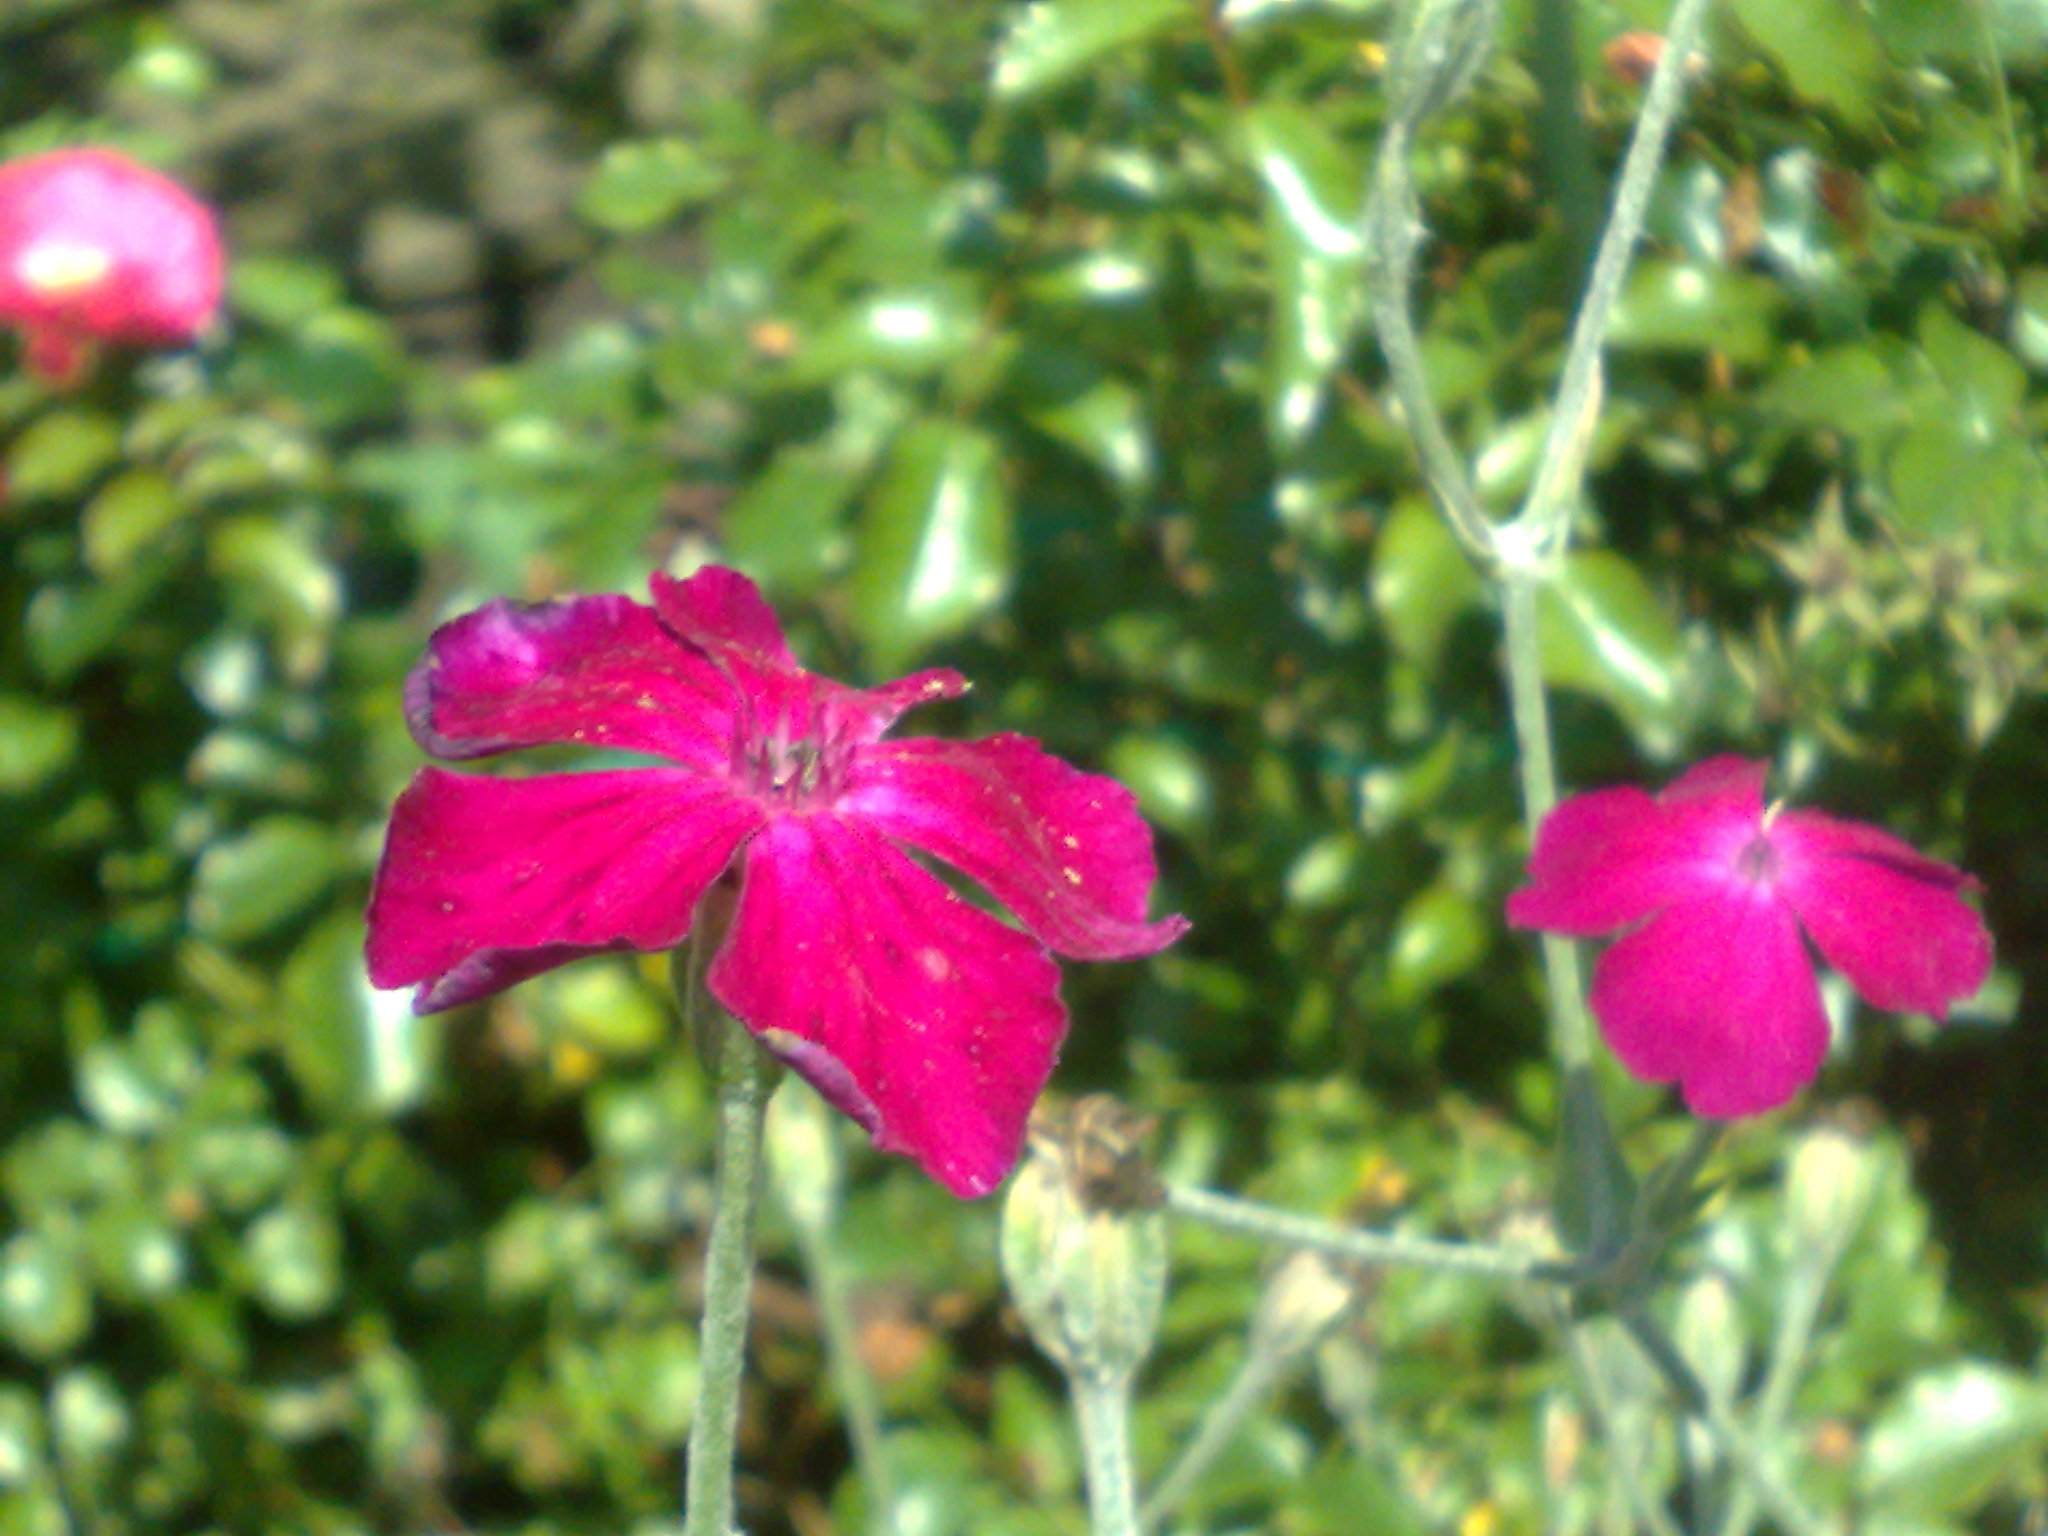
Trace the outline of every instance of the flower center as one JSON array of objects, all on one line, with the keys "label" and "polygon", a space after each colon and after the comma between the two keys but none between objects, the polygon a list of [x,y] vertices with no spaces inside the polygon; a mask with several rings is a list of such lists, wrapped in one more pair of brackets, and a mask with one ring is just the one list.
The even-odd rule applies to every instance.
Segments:
[{"label": "flower center", "polygon": [[743,745],[744,775],[755,795],[781,802],[792,810],[835,797],[839,789],[839,755],[815,734],[792,736],[784,725]]},{"label": "flower center", "polygon": [[1739,852],[1735,861],[1736,872],[1744,881],[1753,885],[1766,886],[1775,883],[1781,867],[1779,854],[1770,842],[1767,833],[1760,831]]}]

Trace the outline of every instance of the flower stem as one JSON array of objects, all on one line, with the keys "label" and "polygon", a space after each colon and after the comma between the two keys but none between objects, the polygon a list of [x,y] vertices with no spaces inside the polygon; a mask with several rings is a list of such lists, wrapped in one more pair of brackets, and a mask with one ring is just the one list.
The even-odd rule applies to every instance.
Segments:
[{"label": "flower stem", "polygon": [[1140,1516],[1143,1529],[1156,1531],[1197,1485],[1201,1478],[1230,1445],[1245,1420],[1267,1399],[1295,1366],[1297,1355],[1256,1349],[1247,1355],[1223,1395],[1208,1406],[1194,1436],[1168,1472],[1147,1495]]},{"label": "flower stem", "polygon": [[[1502,590],[1506,663],[1525,817],[1532,836],[1558,799],[1555,755],[1539,644],[1537,603],[1540,581],[1533,571],[1512,567],[1504,573]],[[1552,1052],[1562,1075],[1585,1067],[1592,1058],[1592,1030],[1585,1006],[1579,952],[1573,940],[1546,934],[1541,944],[1548,989]]]},{"label": "flower stem", "polygon": [[1183,1187],[1169,1187],[1164,1204],[1169,1213],[1284,1246],[1309,1249],[1351,1262],[1396,1264],[1512,1279],[1546,1279],[1567,1283],[1575,1276],[1552,1260],[1498,1248],[1355,1229],[1277,1209],[1238,1197]]},{"label": "flower stem", "polygon": [[1784,1481],[1754,1438],[1705,1390],[1681,1352],[1659,1323],[1639,1305],[1620,1310],[1621,1321],[1643,1352],[1679,1396],[1685,1408],[1701,1421],[1725,1462],[1735,1469],[1742,1489],[1752,1495],[1786,1536],[1820,1536],[1825,1529]]},{"label": "flower stem", "polygon": [[822,1324],[827,1358],[846,1424],[853,1454],[872,1512],[868,1527],[878,1536],[894,1536],[897,1526],[898,1494],[886,1441],[881,1405],[871,1376],[862,1361],[846,1280],[829,1232],[813,1232],[798,1226],[799,1243]]},{"label": "flower stem", "polygon": [[1562,550],[1580,491],[1585,459],[1600,406],[1602,352],[1683,97],[1683,87],[1698,54],[1708,0],[1676,0],[1666,25],[1664,47],[1634,129],[1561,370],[1551,422],[1524,507],[1512,524],[1498,532],[1498,546],[1505,564]]},{"label": "flower stem", "polygon": [[1639,1528],[1653,1536],[1681,1536],[1679,1529],[1650,1486],[1639,1429],[1643,1423],[1638,1393],[1632,1390],[1612,1351],[1599,1346],[1598,1322],[1567,1322],[1565,1335],[1568,1352],[1607,1451],[1610,1485],[1626,1505],[1629,1518],[1619,1529]]},{"label": "flower stem", "polygon": [[1080,1433],[1089,1506],[1091,1536],[1140,1536],[1130,1440],[1131,1382],[1128,1374],[1118,1371],[1083,1368],[1069,1372],[1069,1383]]},{"label": "flower stem", "polygon": [[749,1033],[733,1019],[720,1015],[714,1023],[717,1075],[717,1172],[714,1209],[704,1275],[705,1296],[700,1338],[699,1388],[688,1448],[684,1536],[730,1536],[734,1528],[734,1466],[739,1405],[751,1297],[754,1230],[761,1184],[763,1119],[770,1084],[765,1059]]},{"label": "flower stem", "polygon": [[[1374,326],[1405,425],[1435,499],[1454,532],[1479,563],[1490,564],[1494,555],[1494,528],[1432,396],[1411,308],[1417,251],[1425,231],[1410,164],[1415,135],[1425,118],[1444,103],[1441,93],[1412,89],[1397,93],[1377,150],[1362,227],[1367,254],[1367,285]],[[1442,27],[1451,24],[1451,6],[1442,6],[1433,19]]]}]

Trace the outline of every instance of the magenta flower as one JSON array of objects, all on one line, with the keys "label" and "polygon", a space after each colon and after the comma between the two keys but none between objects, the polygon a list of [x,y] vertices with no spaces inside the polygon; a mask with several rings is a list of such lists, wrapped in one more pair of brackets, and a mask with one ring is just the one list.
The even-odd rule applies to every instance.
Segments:
[{"label": "magenta flower", "polygon": [[1944,1017],[1949,1005],[1978,991],[1992,966],[1992,940],[1979,915],[1956,894],[1976,884],[1965,872],[1922,856],[1885,831],[1812,812],[1765,807],[1761,793],[1768,765],[1725,755],[1697,765],[1656,798],[1632,786],[1573,796],[1553,810],[1539,829],[1527,884],[1510,896],[1506,912],[1514,925],[1583,937],[1623,932],[1599,960],[1588,1001],[1610,1045],[1632,1074],[1655,1083],[1678,1082],[1688,1107],[1702,1116],[1731,1119],[1782,1105],[1817,1074],[1830,1034],[1804,934],[1872,1006]]},{"label": "magenta flower", "polygon": [[[805,672],[791,656],[775,616],[746,577],[714,566],[685,581],[653,576],[653,608],[610,594],[524,607],[498,600],[439,629],[406,686],[409,724],[429,753],[460,760],[539,743],[575,743],[654,754],[667,765],[507,779],[423,769],[397,801],[369,905],[368,970],[378,987],[417,986],[416,1011],[450,1008],[596,950],[668,950],[687,936],[709,890],[737,865],[738,903],[707,978],[711,993],[767,1046],[870,1132],[879,1148],[908,1154],[960,1196],[985,1194],[1008,1173],[1067,1026],[1051,952],[1093,960],[1152,954],[1186,930],[1184,919],[1144,920],[1156,871],[1150,833],[1121,785],[1072,767],[1016,734],[969,742],[881,738],[911,706],[964,692],[960,675],[938,669],[863,691]],[[905,844],[954,866],[1016,914],[1022,933],[969,903],[899,847]]]},{"label": "magenta flower", "polygon": [[114,152],[93,147],[53,151],[0,166],[0,321],[23,331],[30,366],[54,383],[69,384],[83,371],[98,343],[155,347],[180,345],[192,340],[219,310],[224,257],[213,213],[176,183]]}]

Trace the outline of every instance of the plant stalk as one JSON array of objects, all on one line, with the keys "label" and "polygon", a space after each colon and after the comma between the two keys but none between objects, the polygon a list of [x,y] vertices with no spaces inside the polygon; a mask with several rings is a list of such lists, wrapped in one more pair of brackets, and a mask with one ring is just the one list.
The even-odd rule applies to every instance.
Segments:
[{"label": "plant stalk", "polygon": [[1090,1536],[1140,1536],[1130,1436],[1131,1380],[1122,1372],[1083,1368],[1068,1373],[1080,1436],[1090,1515]]},{"label": "plant stalk", "polygon": [[686,1479],[684,1536],[733,1536],[735,1508],[734,1483],[737,1430],[752,1286],[754,1234],[762,1180],[763,1123],[770,1078],[762,1051],[743,1026],[721,1012],[714,1021],[717,1074],[717,1166],[714,1209],[704,1273],[705,1298],[701,1329],[699,1389],[689,1442]]},{"label": "plant stalk", "polygon": [[1483,1245],[1404,1236],[1353,1228],[1280,1210],[1251,1200],[1199,1189],[1168,1187],[1164,1208],[1171,1214],[1291,1248],[1305,1248],[1345,1261],[1413,1266],[1513,1280],[1532,1279],[1571,1283],[1576,1273],[1552,1260]]}]

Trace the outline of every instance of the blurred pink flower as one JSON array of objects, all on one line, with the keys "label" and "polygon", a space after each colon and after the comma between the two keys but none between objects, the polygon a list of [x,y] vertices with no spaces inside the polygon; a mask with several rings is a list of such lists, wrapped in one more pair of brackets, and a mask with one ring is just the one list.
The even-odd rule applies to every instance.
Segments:
[{"label": "blurred pink flower", "polygon": [[1511,895],[1506,909],[1513,925],[1582,937],[1623,932],[1599,960],[1588,1001],[1610,1045],[1630,1072],[1650,1082],[1677,1082],[1693,1112],[1718,1119],[1759,1113],[1783,1104],[1816,1076],[1830,1033],[1804,934],[1872,1006],[1941,1016],[1983,984],[1992,963],[1992,940],[1979,915],[1956,894],[1976,885],[1962,870],[1927,858],[1883,830],[1806,811],[1766,808],[1761,795],[1768,765],[1725,755],[1699,764],[1655,798],[1635,786],[1576,795],[1556,807],[1539,828],[1528,884]]},{"label": "blurred pink flower", "polygon": [[96,343],[168,347],[188,342],[211,320],[219,308],[223,276],[223,251],[212,212],[174,182],[112,151],[77,147],[0,165],[0,321],[23,331],[30,367],[59,385],[74,382],[87,365]]},{"label": "blurred pink flower", "polygon": [[[424,768],[397,801],[370,901],[367,961],[376,986],[415,986],[421,1013],[469,1001],[595,950],[668,950],[687,936],[708,891],[736,864],[738,904],[707,977],[711,993],[761,1040],[888,1149],[909,1154],[957,1195],[982,1195],[1002,1180],[1020,1151],[1028,1113],[1049,1075],[1067,1024],[1051,952],[1095,960],[1152,954],[1184,932],[1184,919],[1144,920],[1156,870],[1150,833],[1123,786],[1072,767],[1016,734],[967,742],[881,739],[905,710],[965,691],[960,675],[938,669],[863,691],[805,672],[791,656],[775,616],[746,577],[715,566],[681,582],[654,575],[652,608],[615,594],[524,606],[497,600],[440,628],[406,686],[409,724],[427,751],[456,760],[549,742],[653,753],[664,765],[503,779]],[[1021,932],[968,903],[899,847],[903,843],[956,867],[1017,916]]]}]

